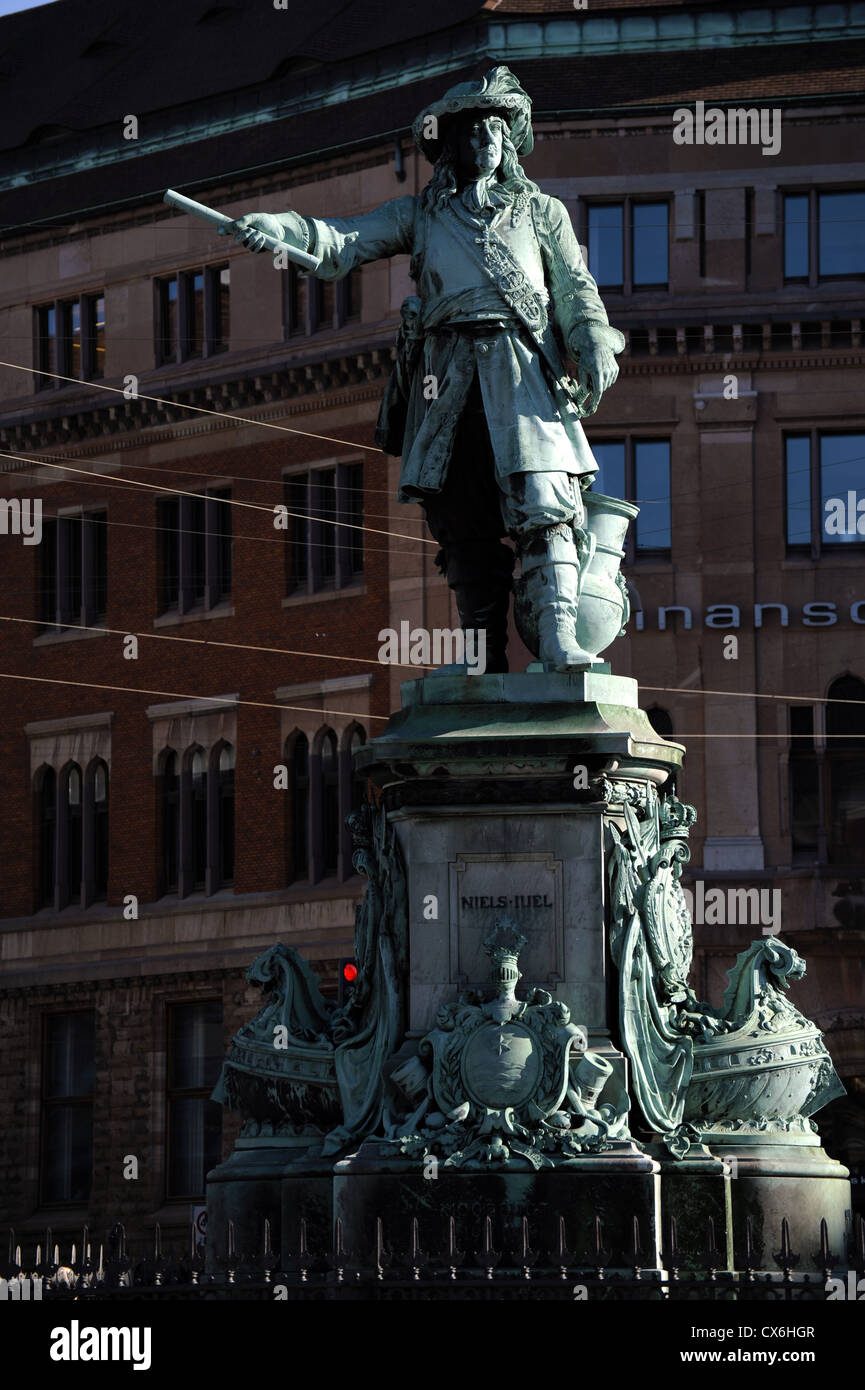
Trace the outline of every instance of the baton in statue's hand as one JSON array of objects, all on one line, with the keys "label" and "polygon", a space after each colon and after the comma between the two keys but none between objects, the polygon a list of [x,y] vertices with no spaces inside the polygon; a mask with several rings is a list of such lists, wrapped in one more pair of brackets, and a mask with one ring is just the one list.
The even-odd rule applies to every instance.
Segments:
[{"label": "baton in statue's hand", "polygon": [[[191,199],[169,188],[164,195],[164,201],[169,204],[203,219],[218,227],[223,234],[229,234],[236,226],[235,221],[223,214]],[[276,252],[284,253],[287,259],[302,269],[314,273],[321,265],[320,259],[296,247],[285,241],[262,232],[257,233],[263,245]]]}]

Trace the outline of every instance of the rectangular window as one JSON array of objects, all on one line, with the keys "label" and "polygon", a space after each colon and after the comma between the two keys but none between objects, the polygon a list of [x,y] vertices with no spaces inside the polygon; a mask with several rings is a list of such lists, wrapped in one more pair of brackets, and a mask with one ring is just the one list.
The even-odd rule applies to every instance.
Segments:
[{"label": "rectangular window", "polygon": [[625,543],[626,551],[625,563],[632,563],[639,558],[669,558],[671,551],[671,453],[669,440],[626,440],[591,441],[592,452],[600,467],[591,491],[610,497],[633,501],[641,508],[636,523],[629,527]]},{"label": "rectangular window", "polygon": [[599,465],[599,470],[593,485],[593,490],[608,497],[625,499],[626,495],[625,466],[625,442],[603,442],[592,444],[592,452]]},{"label": "rectangular window", "polygon": [[589,269],[599,287],[622,287],[624,280],[624,209],[622,204],[591,205],[588,210],[588,235]]},{"label": "rectangular window", "polygon": [[634,446],[635,498],[641,510],[636,522],[636,547],[638,552],[653,551],[670,552],[671,543],[670,445],[668,441],[638,441]]},{"label": "rectangular window", "polygon": [[158,365],[209,356],[228,350],[230,325],[230,268],[224,264],[182,272],[156,281],[156,356]]},{"label": "rectangular window", "polygon": [[286,339],[295,336],[306,336],[341,327],[347,322],[360,317],[360,271],[353,271],[339,281],[326,281],[310,276],[301,275],[295,266],[288,266],[282,273],[284,335]]},{"label": "rectangular window", "polygon": [[668,207],[665,202],[639,203],[633,206],[633,287],[666,286],[668,279]]},{"label": "rectangular window", "polygon": [[363,490],[362,463],[339,465],[287,476],[284,482],[284,502],[288,515],[286,519],[286,581],[288,595],[343,588],[357,581],[363,574]]},{"label": "rectangular window", "polygon": [[167,1174],[167,1197],[194,1198],[204,1195],[206,1173],[221,1160],[222,1108],[209,1098],[219,1074],[224,1052],[221,1003],[209,1001],[171,1006],[168,1013]]},{"label": "rectangular window", "polygon": [[227,487],[207,490],[204,494],[161,499],[157,503],[157,523],[159,540],[158,597],[161,613],[176,611],[182,614],[199,609],[209,610],[230,599],[232,586],[232,537],[231,490]]},{"label": "rectangular window", "polygon": [[857,278],[865,275],[865,190],[824,191],[812,190],[787,194],[784,198],[784,275],[786,280],[814,284],[824,279],[843,278]]},{"label": "rectangular window", "polygon": [[589,205],[587,217],[589,269],[599,287],[630,293],[633,289],[666,287],[669,277],[669,206],[667,201],[639,202],[626,199],[621,202]]},{"label": "rectangular window", "polygon": [[36,376],[36,390],[51,389],[69,384],[61,378],[91,380],[104,376],[105,334],[104,297],[100,294],[86,294],[75,299],[59,300],[51,304],[38,306],[35,313],[36,351],[34,361],[39,372],[50,374]]},{"label": "rectangular window", "polygon": [[818,194],[819,236],[819,249],[818,256],[820,276],[859,276],[865,273],[865,191],[822,193]]},{"label": "rectangular window", "polygon": [[107,606],[107,514],[103,510],[58,516],[43,523],[38,592],[40,618],[50,632],[57,626],[97,626],[105,622]]},{"label": "rectangular window", "polygon": [[828,547],[865,544],[865,433],[836,434],[814,431],[809,434],[791,435],[785,438],[786,508],[786,539],[789,548],[809,548],[815,556]]},{"label": "rectangular window", "polygon": [[93,1104],[95,1061],[95,1016],[91,1012],[48,1014],[44,1020],[42,1076],[40,1201],[47,1204],[85,1204],[90,1197],[93,1163]]},{"label": "rectangular window", "polygon": [[787,195],[784,200],[784,274],[786,279],[796,279],[807,280],[809,271],[809,195]]}]

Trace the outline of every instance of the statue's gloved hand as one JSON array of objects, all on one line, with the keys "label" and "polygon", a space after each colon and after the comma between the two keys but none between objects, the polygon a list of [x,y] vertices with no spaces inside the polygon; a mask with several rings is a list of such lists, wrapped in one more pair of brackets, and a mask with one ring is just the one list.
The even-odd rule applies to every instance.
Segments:
[{"label": "statue's gloved hand", "polygon": [[624,337],[619,331],[606,325],[583,323],[574,328],[569,335],[568,349],[578,362],[580,385],[585,389],[588,405],[582,405],[584,415],[592,415],[597,409],[604,391],[614,383],[618,375],[618,367],[614,354],[624,348]]},{"label": "statue's gloved hand", "polygon": [[267,249],[264,239],[264,234],[280,241],[285,240],[285,229],[281,220],[274,215],[263,213],[251,213],[241,216],[229,225],[219,229],[219,233],[223,235],[233,234],[235,239],[253,252],[260,252]]}]

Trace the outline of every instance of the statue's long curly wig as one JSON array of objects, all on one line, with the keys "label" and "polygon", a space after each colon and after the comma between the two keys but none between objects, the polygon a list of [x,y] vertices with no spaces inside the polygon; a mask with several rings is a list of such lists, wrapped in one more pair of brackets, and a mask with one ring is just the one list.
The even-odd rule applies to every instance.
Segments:
[{"label": "statue's long curly wig", "polygon": [[[458,146],[461,123],[468,119],[474,119],[475,113],[470,112],[442,123],[442,150],[435,164],[432,178],[421,194],[421,204],[424,210],[441,209],[458,191],[459,185],[457,172],[459,164]],[[511,140],[506,117],[502,115],[504,126],[502,138],[502,158],[497,174],[498,185],[513,196],[538,193],[540,189],[525,173],[520,164],[516,149]]]}]

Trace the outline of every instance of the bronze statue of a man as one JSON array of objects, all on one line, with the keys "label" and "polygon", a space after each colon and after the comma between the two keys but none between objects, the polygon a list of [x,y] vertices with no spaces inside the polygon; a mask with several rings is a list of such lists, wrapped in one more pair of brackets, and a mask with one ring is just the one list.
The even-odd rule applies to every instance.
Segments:
[{"label": "bronze statue of a man", "polygon": [[[501,537],[514,540],[528,598],[537,620],[540,660],[560,671],[584,668],[593,658],[577,642],[575,630],[581,572],[588,550],[582,494],[598,470],[579,420],[596,409],[603,391],[615,381],[624,337],[610,326],[594,280],[585,267],[566,209],[527,178],[518,159],[532,150],[531,101],[507,67],[495,67],[482,79],[457,85],[418,117],[412,129],[418,146],[434,165],[433,177],[420,195],[395,198],[369,213],[349,218],[306,218],[295,213],[243,215],[234,225],[235,237],[253,251],[264,249],[263,232],[319,256],[318,277],[335,280],[376,258],[409,252],[417,294],[404,302],[397,364],[385,394],[376,437],[383,449],[402,458],[399,499],[421,502],[430,531],[441,547],[438,561],[455,595],[463,629],[486,629],[487,671],[506,671],[507,620],[515,555]],[[566,374],[566,359],[576,360],[579,385]]]}]

